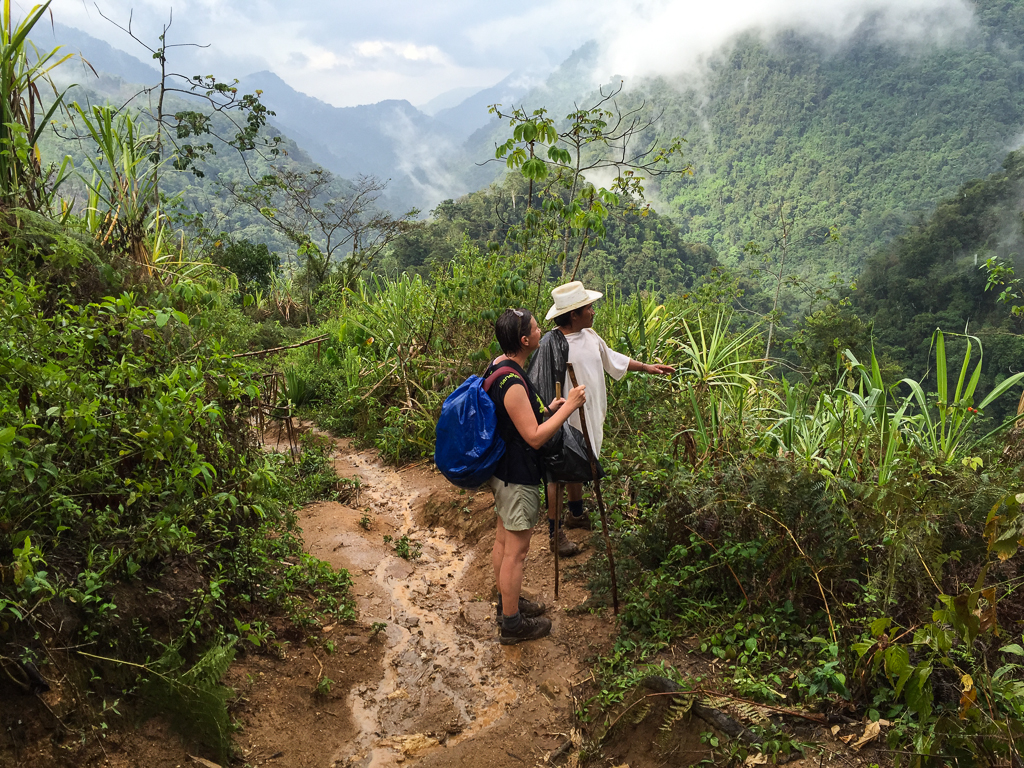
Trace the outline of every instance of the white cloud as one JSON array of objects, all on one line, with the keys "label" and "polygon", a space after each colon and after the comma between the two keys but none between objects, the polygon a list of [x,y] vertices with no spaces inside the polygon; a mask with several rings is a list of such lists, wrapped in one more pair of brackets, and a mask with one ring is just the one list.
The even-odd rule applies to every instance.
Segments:
[{"label": "white cloud", "polygon": [[758,29],[769,33],[786,29],[799,29],[821,40],[839,42],[852,34],[870,17],[879,16],[878,28],[887,41],[901,43],[928,40],[944,42],[972,25],[972,12],[964,0],[766,0],[722,0],[698,6],[687,0],[635,0],[624,12],[609,18],[601,32],[603,75],[633,75],[670,74],[693,69],[700,61],[741,32]]},{"label": "white cloud", "polygon": [[353,48],[359,56],[368,59],[385,60],[397,58],[412,62],[421,62],[442,65],[450,64],[450,59],[437,47],[432,45],[420,46],[413,43],[378,40],[367,40],[354,43]]},{"label": "white cloud", "polygon": [[[423,0],[375,0],[373,4],[322,0],[293,0],[286,8],[270,0],[180,0],[174,4],[169,42],[210,44],[208,48],[178,48],[171,51],[172,64],[180,71],[238,78],[261,69],[271,69],[297,89],[341,107],[399,97],[419,104],[455,87],[496,83],[511,72],[550,71],[585,40],[598,39],[605,54],[595,78],[623,75],[665,74],[689,69],[739,32],[756,27],[770,31],[786,27],[799,27],[823,39],[840,40],[873,13],[882,13],[881,32],[889,40],[943,40],[956,36],[971,20],[968,0],[714,0],[708,4],[687,0],[522,0],[513,6],[479,0],[448,0],[426,4]],[[145,60],[149,54],[99,15],[91,0],[53,0],[51,7],[55,20],[81,29]],[[125,26],[133,12],[133,30],[152,47],[170,16],[172,0],[97,0],[103,13]],[[21,0],[24,12],[34,0]]]}]

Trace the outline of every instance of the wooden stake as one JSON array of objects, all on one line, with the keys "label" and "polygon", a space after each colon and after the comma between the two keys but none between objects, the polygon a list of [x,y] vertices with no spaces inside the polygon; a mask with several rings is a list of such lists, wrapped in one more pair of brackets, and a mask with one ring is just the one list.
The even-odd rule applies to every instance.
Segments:
[{"label": "wooden stake", "polygon": [[557,483],[552,484],[548,484],[548,488],[553,486],[555,496],[553,505],[555,512],[554,539],[554,575],[555,579],[554,594],[556,600],[559,596],[559,542],[561,507],[561,486]]},{"label": "wooden stake", "polygon": [[[549,500],[549,506],[553,506],[555,511],[554,542],[554,576],[555,580],[554,589],[554,595],[556,599],[559,597],[560,572],[559,567],[559,544],[560,522],[562,510],[562,494],[563,488],[561,484],[557,483],[547,483],[546,488],[554,487],[555,498],[552,505],[552,500]],[[561,382],[555,382],[555,391],[556,399],[561,398],[561,392],[562,386]]]}]

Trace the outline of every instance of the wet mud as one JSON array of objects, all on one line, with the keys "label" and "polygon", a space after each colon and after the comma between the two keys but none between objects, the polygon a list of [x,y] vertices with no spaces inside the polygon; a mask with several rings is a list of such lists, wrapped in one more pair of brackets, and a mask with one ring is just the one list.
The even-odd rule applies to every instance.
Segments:
[{"label": "wet mud", "polygon": [[[354,686],[347,698],[355,733],[351,741],[337,747],[323,764],[369,768],[421,762],[452,765],[494,750],[500,755],[496,765],[515,765],[541,758],[568,738],[573,716],[572,687],[581,683],[582,658],[610,640],[608,623],[595,616],[571,616],[566,612],[588,597],[578,583],[563,583],[557,602],[553,593],[553,560],[547,549],[546,531],[537,530],[526,569],[524,593],[547,604],[554,623],[552,637],[508,648],[498,644],[490,553],[493,543],[493,500],[490,493],[461,494],[426,466],[400,470],[382,465],[373,452],[354,451],[346,440],[336,441],[335,467],[340,477],[359,479],[361,491],[348,506],[328,501],[306,507],[299,516],[310,553],[348,571],[352,574],[361,625],[387,624],[378,637],[384,647],[379,681]],[[394,546],[406,537],[410,558],[400,557]],[[585,532],[572,532],[581,541]]]}]

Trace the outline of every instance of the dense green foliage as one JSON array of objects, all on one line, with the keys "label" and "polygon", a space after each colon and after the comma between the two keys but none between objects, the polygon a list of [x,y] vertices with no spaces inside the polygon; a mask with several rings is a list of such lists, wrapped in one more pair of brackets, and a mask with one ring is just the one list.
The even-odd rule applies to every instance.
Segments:
[{"label": "dense green foliage", "polygon": [[[79,733],[84,746],[92,730],[120,715],[168,714],[187,741],[229,760],[231,724],[220,679],[237,652],[281,652],[288,639],[278,639],[271,625],[300,632],[329,621],[355,619],[349,576],[304,553],[294,509],[309,499],[335,496],[341,489],[322,445],[308,443],[299,460],[260,449],[253,412],[263,398],[256,365],[229,352],[260,337],[261,330],[238,309],[238,291],[272,283],[278,260],[264,246],[232,240],[216,249],[223,266],[209,262],[203,243],[173,234],[157,191],[164,171],[182,157],[172,152],[162,162],[150,162],[161,145],[138,114],[101,107],[76,110],[79,125],[92,140],[84,208],[68,209],[52,193],[57,181],[37,159],[38,84],[16,78],[4,106],[18,105],[0,137],[0,157],[19,160],[0,177],[0,663],[5,691],[34,692],[29,670],[35,665],[62,690],[60,724]],[[22,73],[30,60],[25,29],[10,35],[8,3],[0,22],[0,64]],[[249,117],[263,113],[249,100]]]},{"label": "dense green foliage", "polygon": [[[664,135],[680,135],[688,141],[681,162],[692,164],[693,176],[668,176],[660,185],[661,212],[680,225],[684,239],[710,245],[729,266],[750,266],[743,248],[749,242],[769,239],[764,217],[781,200],[793,208],[797,261],[803,274],[838,272],[852,278],[866,258],[969,179],[993,172],[1019,132],[1024,116],[1020,85],[1024,76],[1024,7],[1014,1],[980,0],[971,4],[977,21],[973,29],[950,33],[940,46],[931,41],[901,45],[887,40],[875,21],[868,21],[839,47],[793,31],[765,38],[755,33],[745,34],[711,57],[700,79],[633,81],[617,102],[625,110],[643,100],[665,111],[656,128]],[[823,247],[830,226],[839,227],[842,237],[839,247]]]},{"label": "dense green foliage", "polygon": [[889,247],[870,259],[853,295],[855,311],[871,323],[876,344],[898,361],[906,371],[921,371],[927,366],[927,342],[936,328],[964,330],[979,337],[984,344],[983,392],[1024,366],[1024,347],[1020,335],[1020,320],[998,301],[999,291],[986,289],[988,277],[985,267],[988,259],[997,259],[1011,266],[1017,264],[1024,239],[1019,204],[1024,182],[1024,158],[1015,152],[1006,159],[1003,171],[965,184],[955,195],[939,203],[935,213],[927,220],[908,230]]},{"label": "dense green foliage", "polygon": [[[691,288],[718,263],[715,254],[705,246],[684,240],[676,226],[654,211],[640,211],[623,205],[613,207],[605,224],[606,234],[588,247],[577,278],[603,290],[618,290],[628,295],[638,290],[653,289],[665,295]],[[432,268],[449,260],[465,240],[481,250],[500,247],[511,237],[515,241],[523,229],[528,213],[526,203],[528,184],[519,175],[508,175],[502,183],[454,200],[445,201],[435,208],[431,221],[412,224],[396,239],[382,265],[386,272],[411,271],[428,277]],[[548,272],[553,279],[562,274],[562,265],[552,258]],[[580,238],[571,238],[576,253],[581,245]]]}]

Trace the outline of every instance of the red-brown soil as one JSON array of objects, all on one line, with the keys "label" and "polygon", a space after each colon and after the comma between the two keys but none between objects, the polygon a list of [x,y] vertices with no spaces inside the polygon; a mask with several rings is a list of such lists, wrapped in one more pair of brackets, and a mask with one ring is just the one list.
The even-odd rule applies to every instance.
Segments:
[{"label": "red-brown soil", "polygon": [[[549,638],[508,648],[498,644],[490,552],[494,539],[493,500],[489,492],[461,493],[425,464],[399,469],[383,466],[374,452],[356,450],[348,440],[335,440],[335,467],[340,477],[359,479],[360,491],[350,503],[316,502],[299,512],[307,551],[352,574],[359,618],[357,624],[322,627],[314,643],[283,626],[275,627],[283,642],[280,656],[250,654],[237,660],[224,680],[238,695],[230,709],[240,728],[235,737],[240,765],[291,768],[418,766],[513,768],[545,764],[551,752],[575,737],[559,764],[580,765],[581,735],[573,714],[592,691],[589,660],[611,648],[615,628],[610,618],[576,610],[589,596],[578,578],[562,578],[558,599],[554,595],[554,567],[543,526],[537,527],[525,573],[524,594],[547,604],[554,626]],[[54,693],[0,702],[0,766],[142,766],[160,768],[213,765],[191,755],[178,736],[157,719],[98,739],[93,732],[83,747],[75,736],[54,740],[53,717],[43,705],[59,711],[59,687]],[[667,702],[652,701],[653,715],[639,722],[625,716],[602,743],[586,743],[587,764],[610,766],[689,765],[708,755],[698,735],[709,728],[698,721],[681,720],[668,735],[659,730]],[[852,762],[841,744],[821,728],[808,730],[805,736],[837,747],[822,763]],[[420,556],[409,560],[399,557],[383,536],[406,537]],[[589,548],[564,565],[569,570],[594,552]],[[585,545],[590,533],[570,530],[569,537]]]}]

